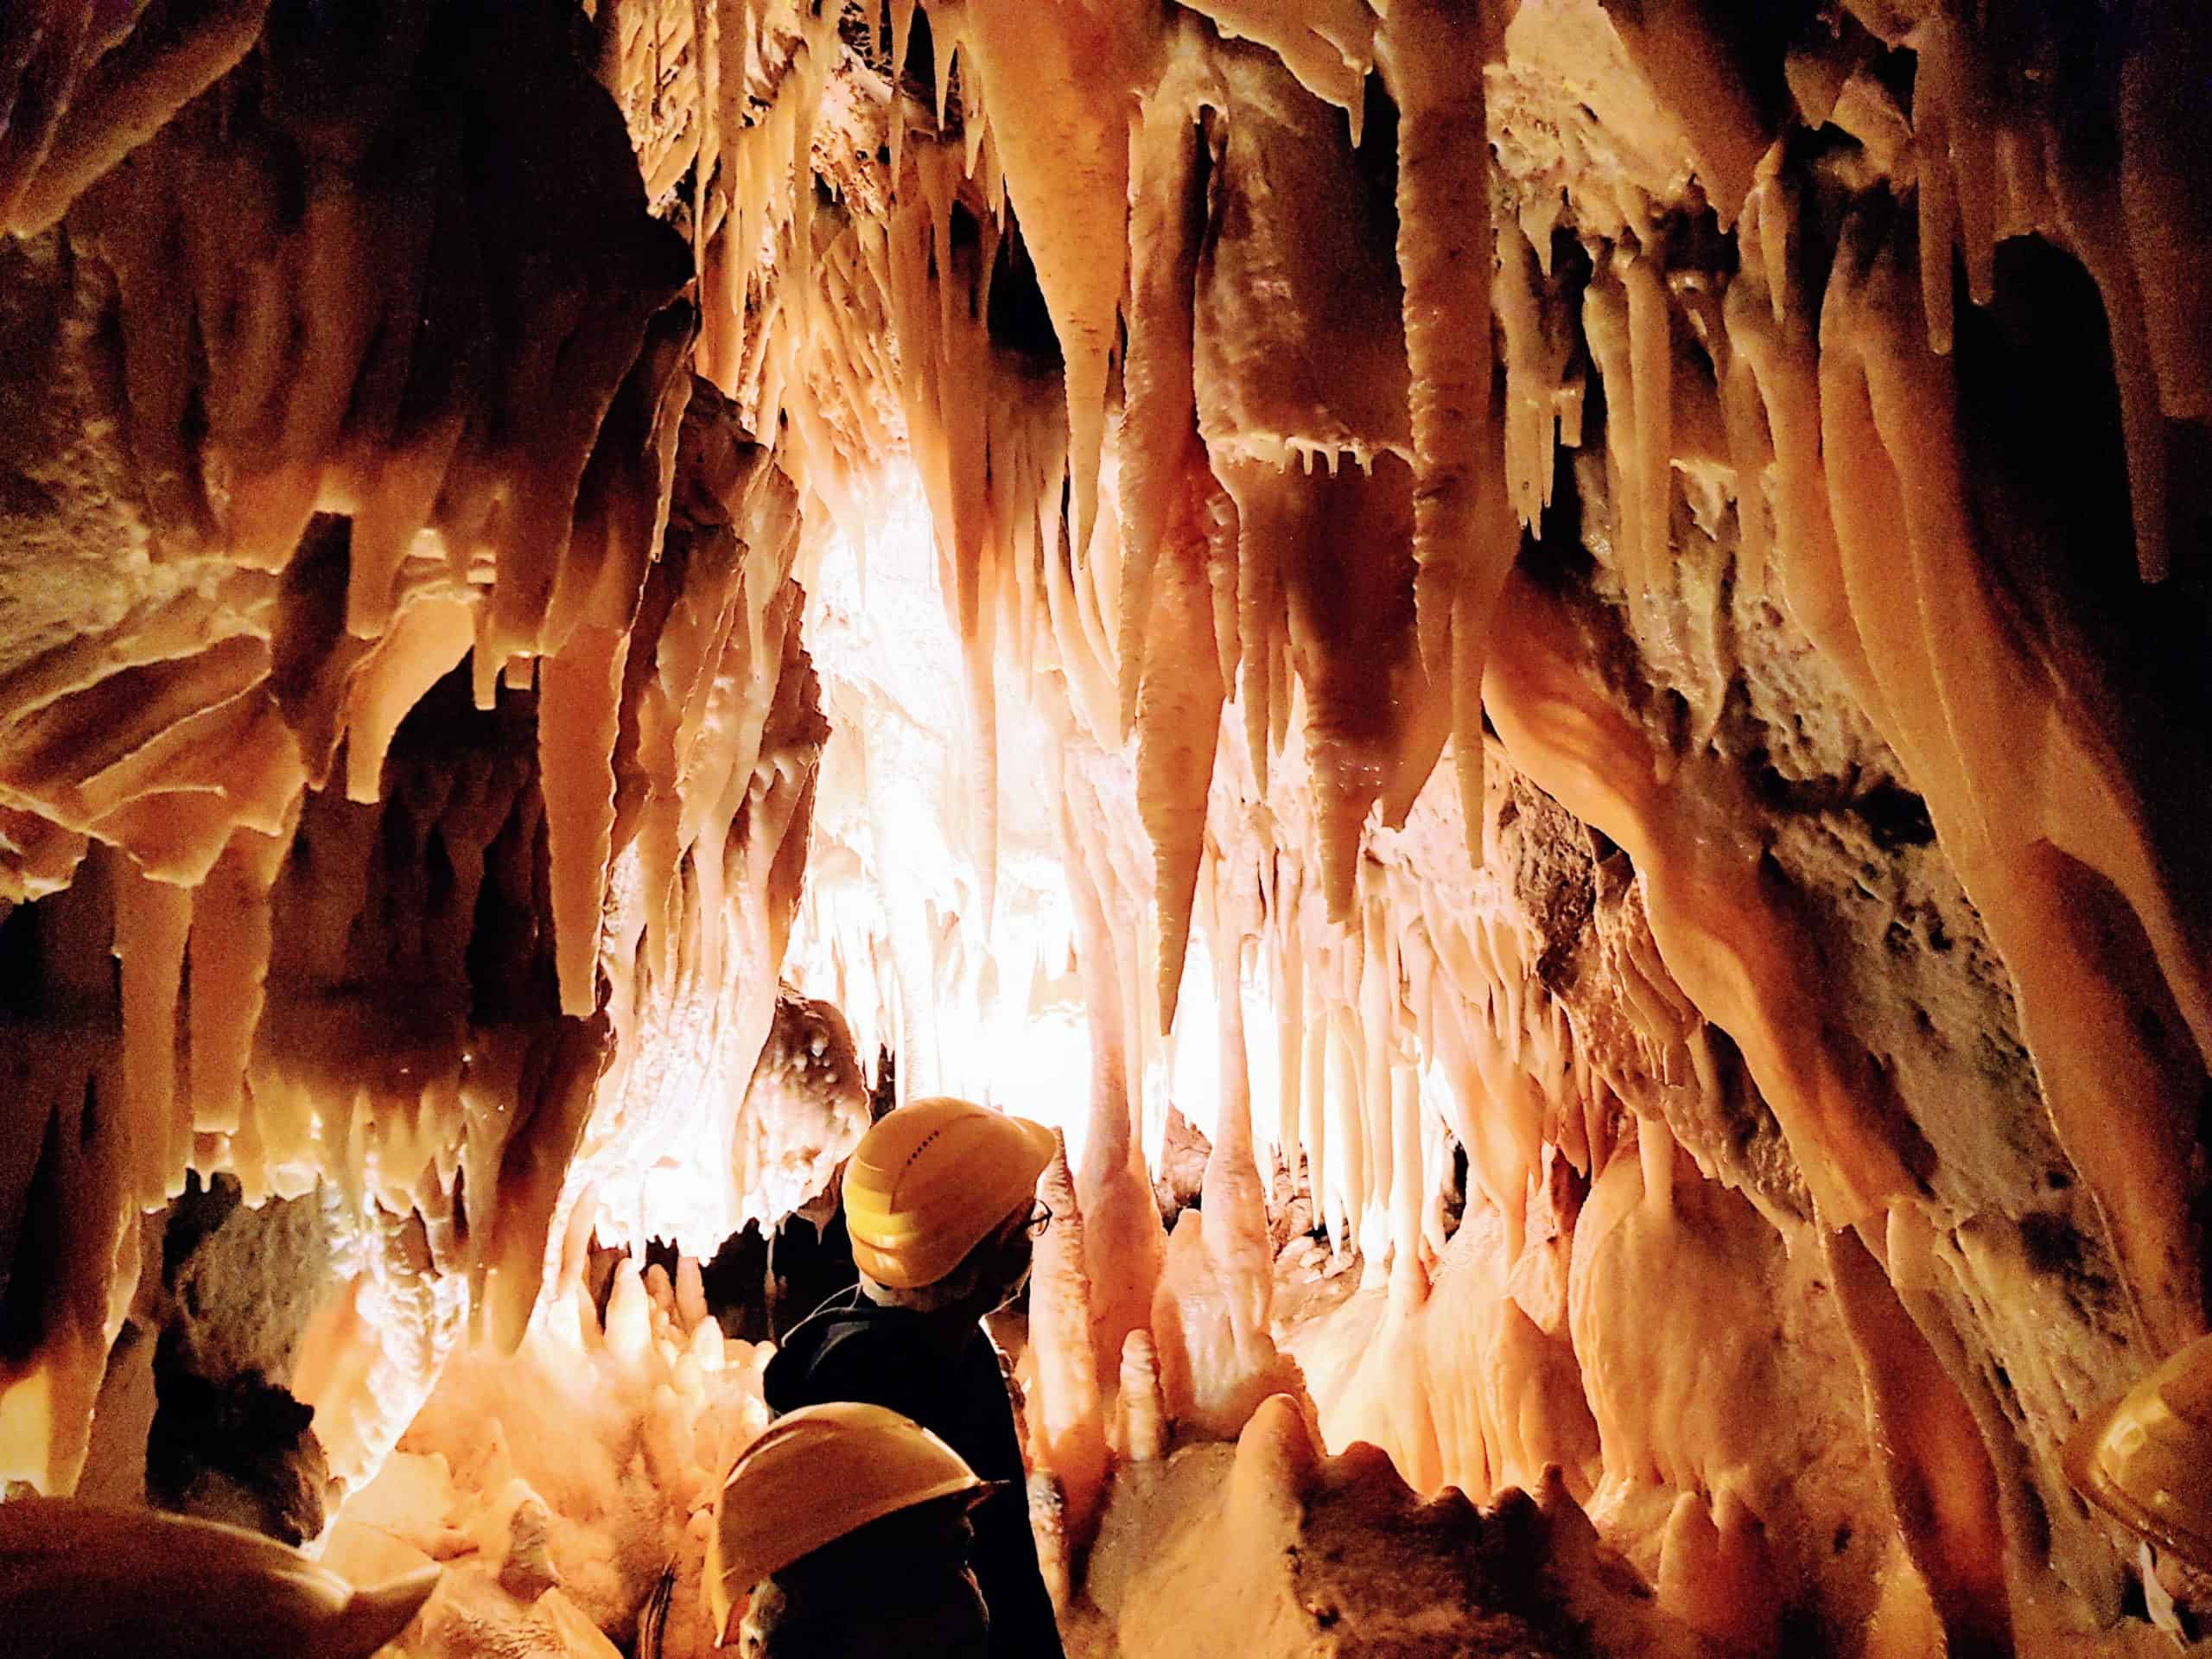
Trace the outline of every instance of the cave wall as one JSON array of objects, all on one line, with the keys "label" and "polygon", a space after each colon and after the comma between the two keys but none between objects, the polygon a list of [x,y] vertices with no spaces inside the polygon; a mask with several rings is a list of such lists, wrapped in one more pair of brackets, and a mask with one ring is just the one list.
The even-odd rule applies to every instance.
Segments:
[{"label": "cave wall", "polygon": [[[0,147],[0,882],[14,1099],[0,1173],[0,1473],[66,1489],[137,1271],[140,1224],[199,1171],[422,1237],[412,1267],[331,1276],[313,1408],[331,1463],[368,1472],[419,1406],[464,1314],[512,1346],[571,1228],[694,1249],[804,1200],[861,1122],[747,1116],[787,952],[930,1080],[979,1063],[930,1046],[1080,1005],[1064,1230],[1041,1265],[1031,1430],[1082,1541],[1135,1393],[1219,1431],[1295,1363],[1327,1440],[1373,1439],[1417,1488],[1540,1485],[1547,1465],[1684,1618],[1751,1643],[1926,1628],[1963,1653],[2030,1647],[2152,1605],[2133,1540],[2085,1508],[2060,1467],[2075,1424],[2204,1327],[2202,1124],[2212,1040],[2203,461],[2212,324],[2212,184],[2190,111],[2212,36],[2185,3],[1721,7],[1700,0],[887,6],[880,15],[775,0],[394,6],[372,24],[283,3],[41,4],[0,23],[12,115]],[[1275,1340],[1262,1169],[1281,1161],[1367,1283],[1311,1332]],[[1211,1135],[1205,1198],[1164,1240],[1151,1184],[1173,1105]],[[875,592],[942,604],[944,652],[872,649],[866,558],[906,561]],[[826,693],[806,652],[808,589],[838,595]],[[932,722],[901,749],[885,719],[925,680]],[[897,834],[898,800],[939,804],[928,858]],[[1746,1582],[1780,1585],[1775,1623],[1737,1624]],[[861,741],[824,769],[825,703]]]},{"label": "cave wall", "polygon": [[324,1302],[309,1401],[340,1479],[365,1478],[420,1406],[465,1317],[512,1345],[586,1189],[585,1227],[635,1239],[652,1173],[621,1148],[669,1136],[695,1154],[662,1225],[702,1251],[744,1217],[794,1202],[738,1132],[741,1100],[769,1029],[823,730],[798,629],[791,486],[689,365],[697,321],[684,238],[651,214],[620,113],[593,76],[589,29],[560,8],[402,7],[381,20],[188,5],[130,14],[100,35],[73,6],[11,17],[20,101],[7,166],[6,760],[10,1064],[6,1475],[53,1490],[73,1482],[105,1353],[132,1300],[140,1213],[162,1210],[194,1170],[235,1173],[250,1203],[321,1193],[357,1236],[411,1228],[410,1259],[298,1263],[298,1297]]}]

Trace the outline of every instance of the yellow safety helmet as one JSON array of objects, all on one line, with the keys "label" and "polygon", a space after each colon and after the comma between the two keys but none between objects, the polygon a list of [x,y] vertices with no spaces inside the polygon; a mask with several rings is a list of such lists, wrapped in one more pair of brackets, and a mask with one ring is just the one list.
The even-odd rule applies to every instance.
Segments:
[{"label": "yellow safety helmet", "polygon": [[884,1116],[862,1139],[843,1175],[843,1203],[855,1262],[872,1281],[892,1288],[910,1289],[944,1279],[1014,1211],[1033,1197],[1037,1181],[1057,1150],[1056,1135],[1042,1125],[950,1096],[919,1099]]},{"label": "yellow safety helmet", "polygon": [[827,1544],[895,1512],[943,1497],[980,1491],[985,1484],[942,1440],[897,1412],[868,1403],[833,1402],[799,1408],[778,1420],[736,1459],[718,1496],[705,1567],[705,1588],[718,1646],[727,1641],[734,1618],[758,1583]]},{"label": "yellow safety helmet", "polygon": [[2065,1461],[2069,1476],[2083,1496],[2133,1531],[2201,1571],[2212,1571],[2212,1335],[2188,1344],[2145,1376],[2119,1401],[2085,1421],[2067,1445]]}]

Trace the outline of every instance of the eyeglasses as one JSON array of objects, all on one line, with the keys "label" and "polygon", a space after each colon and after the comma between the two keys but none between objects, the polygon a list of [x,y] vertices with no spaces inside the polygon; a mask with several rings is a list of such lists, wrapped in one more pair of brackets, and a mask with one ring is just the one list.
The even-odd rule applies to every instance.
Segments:
[{"label": "eyeglasses", "polygon": [[1033,1241],[1040,1237],[1054,1218],[1050,1207],[1039,1201],[1033,1205],[1023,1228],[1024,1232]]}]

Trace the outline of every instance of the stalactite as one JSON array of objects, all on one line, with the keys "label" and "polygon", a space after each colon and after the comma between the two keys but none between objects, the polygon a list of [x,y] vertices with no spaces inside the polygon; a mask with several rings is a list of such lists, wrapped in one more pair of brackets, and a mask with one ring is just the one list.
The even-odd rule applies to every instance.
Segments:
[{"label": "stalactite", "polygon": [[[1477,3],[1407,5],[1392,9],[1376,37],[1376,66],[1400,111],[1397,170],[1398,258],[1402,280],[1414,468],[1414,556],[1421,571],[1417,589],[1425,660],[1434,669],[1446,664],[1459,589],[1461,560],[1496,558],[1496,549],[1476,550],[1483,496],[1499,486],[1490,425],[1491,357],[1489,302],[1493,256],[1490,215],[1483,210],[1491,193],[1483,69],[1503,48],[1497,9]],[[1479,565],[1465,580],[1494,594],[1497,580]],[[1478,607],[1473,620],[1487,621],[1486,602]]]},{"label": "stalactite", "polygon": [[1341,107],[1349,119],[1351,142],[1359,143],[1363,108],[1363,83],[1375,60],[1375,14],[1356,0],[1326,0],[1322,3],[1281,9],[1246,0],[1205,0],[1194,9],[1212,20],[1224,38],[1255,40],[1279,57],[1301,86],[1316,98]]},{"label": "stalactite", "polygon": [[[627,380],[624,324],[576,345],[566,434],[509,457],[555,480],[524,505],[576,517],[564,549],[485,597],[448,582],[420,533],[461,535],[496,474],[461,406],[427,412],[423,437],[356,495],[365,516],[347,609],[329,620],[252,568],[305,520],[283,504],[327,468],[355,368],[367,382],[352,417],[391,404],[410,367],[346,333],[359,311],[334,312],[296,382],[271,392],[265,338],[279,310],[229,319],[214,340],[208,468],[276,411],[288,409],[286,448],[223,497],[219,521],[181,497],[181,523],[226,536],[238,570],[193,599],[134,616],[119,639],[122,673],[57,658],[46,673],[55,692],[79,680],[104,707],[132,707],[148,737],[108,722],[122,745],[73,779],[39,780],[66,719],[92,712],[44,697],[42,722],[11,727],[14,776],[103,836],[138,851],[155,884],[133,876],[118,938],[130,992],[130,1084],[113,1097],[154,1132],[134,1135],[132,1190],[157,1205],[193,1166],[238,1167],[251,1195],[301,1192],[325,1172],[351,1194],[429,1217],[443,1274],[474,1272],[491,1287],[492,1321],[512,1341],[535,1304],[539,1260],[594,1100],[607,1029],[549,1044],[480,1042],[473,1063],[460,1061],[458,1032],[428,1020],[413,1081],[333,1082],[346,1067],[380,1068],[359,1010],[346,1007],[320,1031],[327,1068],[306,1058],[299,998],[332,982],[397,971],[467,1004],[480,891],[530,906],[536,814],[508,818],[512,794],[441,773],[400,735],[410,713],[471,648],[482,694],[539,681],[544,725],[565,980],[589,1007],[616,785],[605,758],[623,749],[624,659],[641,581],[669,509],[689,321],[677,313],[652,325],[629,297],[645,348]],[[126,174],[73,218],[88,247],[143,261],[143,216],[175,207]],[[334,195],[282,248],[311,287],[356,245]],[[379,811],[452,883],[454,908],[406,916],[426,892],[376,851]],[[346,835],[302,805],[302,772],[318,779],[343,734],[349,796],[367,804]],[[792,875],[785,825],[807,798],[803,771],[761,820],[768,836],[747,879],[787,890]],[[602,664],[594,733],[575,741],[570,661],[592,653]],[[528,644],[542,620],[564,649],[542,677],[501,644],[492,607],[510,607],[509,639]],[[307,938],[281,871],[320,854]],[[415,370],[427,375],[451,291],[432,285]],[[73,1429],[62,1413],[46,1427],[62,1461],[48,1467],[22,1441],[37,1479],[65,1479]],[[605,794],[597,810],[562,782],[570,769],[589,773],[595,744]],[[195,241],[189,251],[211,283],[244,251]],[[305,671],[316,631],[336,623],[337,669]],[[60,1324],[30,1376],[71,1364]],[[189,123],[163,130],[170,152],[206,137]],[[718,629],[748,629],[747,614],[717,598]],[[170,322],[144,316],[124,322],[125,339],[150,337]],[[388,1362],[435,1375],[437,1356],[410,1351]],[[397,925],[390,949],[356,958],[353,949]],[[781,938],[772,904],[764,914],[764,950]],[[343,620],[382,637],[344,646]],[[779,652],[759,660],[771,683],[785,674]],[[706,714],[702,679],[690,711],[695,737]],[[775,975],[746,968],[772,1001]],[[403,257],[426,257],[424,242],[401,238]],[[563,444],[578,468],[562,491]]]},{"label": "stalactite", "polygon": [[139,14],[127,10],[98,20],[86,12],[61,13],[51,37],[35,41],[21,72],[32,79],[28,86],[10,90],[26,114],[22,134],[0,157],[0,226],[18,236],[47,229],[91,182],[116,164],[246,54],[260,35],[268,0],[225,0],[194,16],[138,29]]},{"label": "stalactite", "polygon": [[1130,126],[1128,353],[1124,366],[1124,404],[1116,446],[1120,459],[1125,561],[1118,603],[1122,727],[1124,736],[1134,727],[1146,664],[1145,634],[1153,613],[1152,581],[1160,543],[1176,511],[1177,480],[1187,468],[1197,431],[1192,360],[1193,291],[1202,217],[1194,54],[1178,51],[1172,67]]},{"label": "stalactite", "polygon": [[2129,253],[2143,305],[2147,347],[2156,365],[2160,406],[2169,418],[2202,421],[2212,413],[2212,378],[2203,367],[2212,356],[2212,305],[2206,262],[2212,259],[2212,189],[2207,188],[2203,158],[2186,143],[2195,88],[2201,87],[2209,50],[2201,35],[2189,29],[2186,7],[2167,0],[2139,16],[2139,32],[2121,66],[2118,116],[2122,154],[2119,174],[2120,205]]},{"label": "stalactite", "polygon": [[1555,446],[1580,444],[1579,386],[1570,386],[1566,373],[1573,341],[1536,251],[1516,218],[1503,214],[1497,222],[1498,270],[1493,307],[1503,337],[1507,398],[1503,429],[1506,479],[1516,514],[1524,528],[1536,531],[1554,494]]},{"label": "stalactite", "polygon": [[1713,0],[1608,0],[1605,9],[1632,59],[1668,107],[1683,122],[1702,184],[1724,226],[1733,221],[1747,193],[1756,165],[1772,135],[1747,81],[1746,67],[1731,37],[1731,18]]},{"label": "stalactite", "polygon": [[[1758,893],[1756,850],[1718,830],[1724,798],[1688,789],[1680,775],[1663,789],[1643,782],[1652,772],[1645,741],[1596,698],[1565,644],[1568,620],[1522,581],[1510,594],[1517,620],[1510,656],[1498,660],[1486,685],[1488,704],[1509,749],[1553,794],[1628,849],[1648,885],[1654,930],[1669,964],[1700,1008],[1735,1036],[1785,1132],[1800,1147],[1799,1163],[1822,1207],[1838,1218],[1865,1216],[1887,1196],[1910,1186],[1900,1148],[1876,1128],[1849,1084],[1834,1031],[1804,1023],[1793,1011],[1819,1005],[1802,934]],[[1754,934],[1715,932],[1712,917],[1770,916]],[[1717,833],[1702,834],[1690,827],[1709,815]]]},{"label": "stalactite", "polygon": [[1141,637],[1147,663],[1136,710],[1138,800],[1154,851],[1156,904],[1159,918],[1158,995],[1161,1034],[1172,1028],[1178,1003],[1203,855],[1205,823],[1226,688],[1217,671],[1211,595],[1205,572],[1207,496],[1219,493],[1210,474],[1192,467],[1185,473],[1162,530],[1152,615]]},{"label": "stalactite", "polygon": [[156,1209],[181,1189],[190,1152],[189,1113],[179,1122],[176,1056],[180,983],[191,913],[189,891],[126,871],[119,873],[115,890],[115,953],[120,963],[125,1109],[132,1123],[131,1141],[138,1160],[137,1198],[142,1207]]},{"label": "stalactite", "polygon": [[[1961,1653],[2120,1611],[2126,1563],[2067,1497],[2053,1450],[2072,1415],[2202,1328],[2190,1114],[2212,1052],[2202,883],[2186,856],[2199,734],[2105,654],[2100,566],[2008,493],[1980,365],[2031,236],[2101,309],[2139,575],[2190,575],[2206,183],[2185,143],[2203,32],[2172,3],[2085,20],[1853,1],[1834,16],[1739,18],[1704,0],[1205,3],[1183,16],[945,0],[911,79],[912,0],[876,16],[760,0],[607,0],[576,26],[420,7],[368,41],[247,4],[84,9],[0,35],[0,224],[45,234],[0,248],[0,410],[25,455],[1,480],[0,915],[35,983],[0,988],[23,1103],[0,1205],[21,1273],[0,1307],[0,1468],[54,1491],[69,1484],[138,1259],[135,1220],[195,1169],[232,1168],[250,1201],[315,1192],[359,1224],[356,1280],[318,1325],[312,1403],[344,1481],[372,1474],[473,1319],[510,1349],[556,1339],[627,1377],[721,1360],[696,1268],[617,1273],[603,1322],[582,1300],[586,1241],[704,1243],[812,1197],[858,1117],[783,1110],[764,1074],[791,934],[912,1090],[957,1070],[1016,1109],[1078,1064],[1027,1039],[1087,1036],[1092,1090],[1052,1176],[1032,1320],[1031,1446],[1078,1569],[1099,1516],[1215,1462],[1227,1516],[1274,1549],[1378,1460],[1323,1471],[1312,1437],[1373,1441],[1416,1486],[1571,1493],[1680,1619],[1726,1646],[1942,1629]],[[1176,1106],[1212,1131],[1199,1198],[1164,1238],[1150,1179]],[[806,652],[846,557],[879,656],[817,679]],[[869,732],[943,623],[926,731]],[[530,1525],[500,1517],[516,1581],[549,1596]],[[1586,372],[1601,393],[1604,454],[1579,449]],[[1147,1475],[1114,1489],[1108,1413]],[[1342,1295],[1276,1345],[1275,1313]],[[830,715],[861,759],[823,770]],[[1169,1437],[1243,1442],[1167,1462]]]},{"label": "stalactite", "polygon": [[346,793],[349,799],[366,804],[380,798],[381,769],[393,735],[404,715],[476,645],[479,624],[475,607],[461,600],[428,600],[409,608],[362,665],[349,692],[346,716]]},{"label": "stalactite", "polygon": [[[2016,721],[2024,698],[2052,708],[2057,690],[2026,662],[1972,574],[1980,563],[1961,506],[1962,486],[1954,441],[1905,412],[1954,406],[1938,359],[1905,342],[1901,320],[1911,315],[1896,245],[1843,254],[1825,308],[1821,397],[1824,448],[1867,468],[1848,486],[1829,473],[1846,602],[1878,696],[1877,715],[1930,797],[1930,811],[2019,983],[2024,1026],[2062,1139],[2094,1166],[2112,1141],[2073,1128],[2077,1107],[2112,1084],[2116,1064],[2156,1069],[2158,1049],[2121,1029],[2110,995],[2094,988],[2073,950],[2051,951],[2056,906],[2078,906],[2071,869],[2086,867],[2117,890],[2151,944],[2178,1016],[2209,1052],[2204,971],[2186,945],[2140,839],[2139,819],[2099,736],[2078,717],[2054,712],[2031,759],[1993,736]],[[2146,1189],[2171,1158],[2177,1128],[2139,1109],[2122,1118],[2142,1141],[2089,1179],[2101,1192],[2148,1321],[2168,1347],[2195,1325],[2194,1293],[2171,1281],[2176,1249],[2156,1232],[2178,1224],[2179,1209]],[[1884,630],[1881,588],[1866,562],[1885,536],[1909,548],[1921,626],[1942,628],[1942,652],[1919,628],[1901,639]],[[2031,802],[2036,775],[2078,779],[2067,825],[2050,824]],[[2106,1034],[2082,1047],[2044,1037],[2045,1019],[2095,1022]],[[2041,825],[2049,842],[2030,842],[2029,825]]]},{"label": "stalactite", "polygon": [[553,911],[563,1013],[587,1017],[597,1007],[593,976],[601,945],[600,920],[605,896],[614,815],[614,783],[611,765],[629,637],[612,628],[581,627],[557,655],[547,659],[540,674],[539,721],[540,773],[546,796],[549,849],[554,873]]},{"label": "stalactite", "polygon": [[970,0],[932,13],[933,36],[948,53],[955,39],[965,45],[982,86],[1008,189],[1058,334],[1065,363],[1071,493],[1069,522],[1072,553],[1078,564],[1086,558],[1097,512],[1098,460],[1103,438],[1109,365],[1128,260],[1130,94],[1120,78],[1098,73],[1100,65],[1133,69],[1154,50],[1153,25],[1124,12],[1040,11],[1014,0]]},{"label": "stalactite", "polygon": [[1670,313],[1658,264],[1664,255],[1656,242],[1615,263],[1627,302],[1627,363],[1613,383],[1634,400],[1634,425],[1623,443],[1630,458],[1624,469],[1637,501],[1628,538],[1637,543],[1631,563],[1623,562],[1632,617],[1643,608],[1651,589],[1659,584],[1671,559],[1675,392]]},{"label": "stalactite", "polygon": [[286,839],[240,830],[203,887],[193,896],[188,957],[194,993],[189,1006],[189,1064],[194,1134],[233,1134],[238,1129],[253,1033],[259,1024],[272,948],[270,895],[287,845]]},{"label": "stalactite", "polygon": [[[27,1243],[54,1267],[10,1295],[10,1312],[22,1319],[19,1351],[0,1370],[0,1475],[50,1493],[69,1491],[84,1464],[104,1362],[136,1289],[140,1262],[135,1219],[143,1180],[167,1173],[152,1167],[152,1156],[166,1155],[166,1124],[145,1124],[112,1032],[116,1011],[105,977],[73,986],[65,970],[54,989],[67,1016],[48,1031],[29,1034],[21,1055],[23,1120],[30,1129],[18,1248]],[[106,894],[82,880],[55,902],[67,906],[54,943],[107,949],[110,932]],[[86,1024],[87,1014],[105,1007],[107,1020]],[[157,911],[164,902],[159,893],[146,896]]]}]

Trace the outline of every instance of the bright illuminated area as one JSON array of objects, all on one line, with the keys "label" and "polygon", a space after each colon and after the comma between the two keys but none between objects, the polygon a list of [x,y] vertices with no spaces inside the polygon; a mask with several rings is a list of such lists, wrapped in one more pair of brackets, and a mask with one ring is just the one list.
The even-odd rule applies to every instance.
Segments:
[{"label": "bright illuminated area", "polygon": [[2212,9],[2163,0],[0,0],[0,1659],[2152,1659],[2212,1646]]},{"label": "bright illuminated area", "polygon": [[810,582],[806,634],[832,729],[823,749],[807,879],[784,972],[796,987],[841,1007],[872,1074],[879,1052],[893,1052],[900,1097],[956,1093],[1064,1128],[1078,1152],[1088,1115],[1090,1056],[1068,880],[1061,858],[1062,806],[1053,732],[1007,661],[1007,695],[994,700],[995,752],[982,741],[953,605],[941,581],[930,505],[915,468],[893,461],[867,479],[859,512],[838,518],[823,538]]}]

